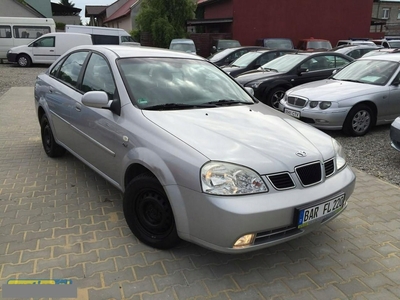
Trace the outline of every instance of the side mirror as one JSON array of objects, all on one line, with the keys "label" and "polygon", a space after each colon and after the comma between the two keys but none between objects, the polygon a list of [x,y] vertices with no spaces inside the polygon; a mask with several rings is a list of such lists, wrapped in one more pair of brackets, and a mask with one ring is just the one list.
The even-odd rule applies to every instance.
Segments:
[{"label": "side mirror", "polygon": [[300,75],[302,73],[308,72],[308,68],[307,68],[302,67],[298,69],[298,74]]},{"label": "side mirror", "polygon": [[250,87],[245,87],[245,89],[250,95],[254,97],[254,90]]},{"label": "side mirror", "polygon": [[109,100],[108,97],[107,93],[103,91],[91,91],[84,94],[81,100],[84,105],[89,107],[98,108],[105,108],[109,109],[111,105],[112,101]]}]

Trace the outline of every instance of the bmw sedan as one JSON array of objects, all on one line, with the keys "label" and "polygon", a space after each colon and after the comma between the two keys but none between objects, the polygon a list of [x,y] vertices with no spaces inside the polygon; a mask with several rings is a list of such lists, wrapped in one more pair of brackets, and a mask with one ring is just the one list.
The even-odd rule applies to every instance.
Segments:
[{"label": "bmw sedan", "polygon": [[358,59],[328,79],[305,84],[288,90],[280,105],[280,110],[294,117],[321,129],[332,130],[342,130],[350,136],[361,136],[366,134],[373,126],[391,123],[400,113],[400,54],[391,54],[366,57]]},{"label": "bmw sedan", "polygon": [[77,47],[64,54],[45,73],[38,76],[34,91],[36,114],[40,126],[44,151],[50,157],[62,156],[67,150],[124,193],[123,211],[128,226],[139,240],[152,247],[164,249],[176,246],[181,239],[224,253],[238,253],[260,249],[296,238],[320,227],[339,215],[347,206],[355,185],[355,175],[347,164],[343,149],[337,141],[319,130],[262,104],[226,73],[205,59],[184,53],[155,48],[102,45]]},{"label": "bmw sedan", "polygon": [[236,80],[245,87],[251,87],[254,91],[255,97],[264,103],[276,109],[279,109],[279,102],[283,97],[286,91],[291,88],[302,84],[327,78],[332,75],[332,71],[342,68],[354,59],[344,54],[332,52],[301,52],[299,53],[290,53],[275,59],[263,65],[256,70],[245,72],[236,77]]}]

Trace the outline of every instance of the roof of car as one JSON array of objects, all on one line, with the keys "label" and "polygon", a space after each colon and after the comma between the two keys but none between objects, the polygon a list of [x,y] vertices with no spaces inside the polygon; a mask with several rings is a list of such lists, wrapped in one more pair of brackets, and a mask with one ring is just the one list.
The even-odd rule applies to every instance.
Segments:
[{"label": "roof of car", "polygon": [[400,62],[400,52],[396,53],[394,53],[390,55],[376,55],[372,56],[364,57],[359,58],[359,60],[382,60],[391,61]]},{"label": "roof of car", "polygon": [[335,51],[341,49],[364,49],[366,48],[379,49],[382,47],[380,46],[369,44],[356,44],[358,45],[353,44],[353,45],[348,44],[346,45],[341,45],[336,47],[332,49],[331,50],[331,51]]},{"label": "roof of car", "polygon": [[78,46],[70,50],[74,51],[80,49],[89,49],[101,52],[106,52],[113,53],[121,58],[136,57],[164,57],[185,58],[205,60],[205,58],[182,52],[174,51],[167,49],[158,48],[154,47],[134,46],[116,45],[86,45],[82,46]]}]

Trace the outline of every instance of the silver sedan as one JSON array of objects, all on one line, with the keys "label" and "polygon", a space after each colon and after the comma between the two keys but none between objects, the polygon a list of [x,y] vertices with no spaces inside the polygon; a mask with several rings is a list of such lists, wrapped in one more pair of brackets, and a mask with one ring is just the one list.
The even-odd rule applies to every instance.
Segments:
[{"label": "silver sedan", "polygon": [[38,76],[35,86],[35,108],[40,125],[44,150],[50,158],[60,156],[67,150],[123,192],[123,211],[129,227],[139,240],[153,247],[163,249],[174,247],[182,239],[225,253],[238,253],[254,250],[284,242],[312,231],[339,215],[346,207],[355,185],[355,175],[347,164],[343,151],[338,142],[320,131],[260,103],[226,73],[203,58],[184,53],[154,48],[101,45],[77,47],[68,52],[52,65],[47,72]]},{"label": "silver sedan", "polygon": [[280,110],[285,113],[321,129],[332,130],[342,130],[351,136],[361,136],[365,134],[375,125],[390,124],[400,113],[400,53],[391,55],[373,56],[359,59],[348,65],[328,79],[306,84],[290,89],[280,103]]}]

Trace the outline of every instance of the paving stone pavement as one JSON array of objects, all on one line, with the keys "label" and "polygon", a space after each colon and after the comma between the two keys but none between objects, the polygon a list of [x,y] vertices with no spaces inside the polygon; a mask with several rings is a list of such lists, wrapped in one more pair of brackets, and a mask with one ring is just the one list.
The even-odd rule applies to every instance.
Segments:
[{"label": "paving stone pavement", "polygon": [[39,124],[35,115],[33,95],[33,88],[12,88],[0,98],[0,284],[5,284],[8,279],[30,279],[63,278],[72,279],[78,286],[78,299],[133,299],[137,300],[156,299],[297,299],[400,299],[400,189],[358,170],[356,188],[347,208],[341,215],[318,231],[293,241],[252,253],[237,255],[227,255],[214,252],[184,242],[177,248],[167,251],[156,250],[143,245],[130,233],[123,216],[121,202],[121,193],[68,153],[60,159],[49,159],[42,149]]}]

